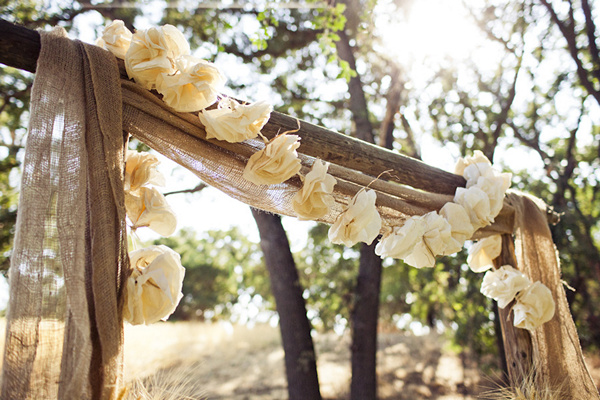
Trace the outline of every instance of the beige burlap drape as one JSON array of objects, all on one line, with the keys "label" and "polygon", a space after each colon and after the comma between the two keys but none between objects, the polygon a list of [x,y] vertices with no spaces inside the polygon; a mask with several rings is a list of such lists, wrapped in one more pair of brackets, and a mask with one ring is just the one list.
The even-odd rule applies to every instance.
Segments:
[{"label": "beige burlap drape", "polygon": [[[116,399],[121,389],[122,353],[121,291],[128,272],[125,235],[122,178],[124,132],[132,135],[196,174],[205,182],[254,207],[285,215],[294,215],[290,200],[302,184],[297,176],[279,185],[257,186],[242,179],[242,172],[249,156],[265,144],[257,139],[235,144],[206,139],[204,129],[196,116],[189,113],[176,113],[153,94],[125,79],[120,79],[117,63],[112,55],[96,47],[68,40],[60,33],[42,35],[42,45],[32,97],[30,130],[24,167],[16,235],[10,274],[11,293],[2,379],[2,398],[59,399]],[[556,317],[532,335],[536,361],[542,371],[554,382],[565,382],[569,391],[565,398],[597,400],[598,394],[584,364],[577,335],[560,282],[560,272],[543,208],[516,194],[510,194],[496,223],[477,236],[494,233],[515,234],[517,246],[517,267],[551,288],[558,304]],[[397,182],[414,185],[415,172],[398,168],[372,184],[378,195],[378,208],[386,225],[396,225],[408,216],[439,209],[452,195],[414,190]],[[373,180],[373,169],[367,158],[362,174],[360,164],[353,170],[346,168],[353,153],[331,155],[325,150],[301,145],[299,151],[305,172],[311,166],[315,152],[332,164],[330,171],[339,180],[334,192],[335,206],[321,221],[331,223],[359,189]],[[269,138],[277,133],[277,125],[270,121],[263,131]],[[431,180],[445,176],[432,170]],[[373,147],[364,143],[364,148],[373,153]],[[361,144],[351,143],[359,152]],[[427,185],[435,191],[436,182]],[[455,180],[442,183],[450,187]],[[340,143],[347,140],[339,134]],[[214,210],[198,210],[200,214]]]},{"label": "beige burlap drape", "polygon": [[121,96],[118,66],[110,54],[96,47],[67,39],[62,29],[42,35],[42,47],[32,93],[30,122],[22,180],[16,233],[9,274],[10,296],[2,377],[1,399],[69,399],[114,398],[122,379],[122,321],[120,309],[121,290],[128,267],[126,252],[125,219],[122,170],[124,145],[121,112]]}]

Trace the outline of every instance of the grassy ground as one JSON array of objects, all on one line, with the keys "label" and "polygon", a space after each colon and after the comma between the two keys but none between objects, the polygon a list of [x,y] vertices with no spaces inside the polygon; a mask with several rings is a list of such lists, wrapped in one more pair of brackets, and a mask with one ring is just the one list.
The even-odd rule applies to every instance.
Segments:
[{"label": "grassy ground", "polygon": [[[184,393],[191,398],[246,400],[271,399],[285,399],[287,395],[283,357],[278,329],[267,326],[258,326],[252,329],[215,324],[211,325],[196,323],[164,323],[151,326],[127,326],[125,347],[126,375],[127,380],[141,380],[150,391],[159,392],[165,387]],[[481,376],[475,367],[465,368],[460,358],[445,348],[445,340],[437,335],[417,337],[400,333],[380,334],[378,362],[379,382],[379,394],[381,399],[473,399],[482,391],[481,384],[491,385],[490,380]],[[347,399],[350,375],[349,352],[349,339],[333,334],[325,334],[314,337],[317,349],[319,378],[323,397],[327,399]]]},{"label": "grassy ground", "polygon": [[[263,325],[252,328],[222,324],[184,323],[160,323],[150,326],[125,326],[125,376],[131,387],[129,398],[139,400],[223,399],[234,400],[281,400],[287,398],[284,364],[278,329]],[[379,395],[380,400],[421,399],[456,400],[481,398],[481,394],[494,387],[494,379],[480,371],[479,367],[462,359],[449,350],[444,339],[434,334],[418,337],[398,332],[380,334],[378,359]],[[329,400],[347,399],[350,375],[349,338],[331,334],[317,334],[314,339],[317,350],[319,378],[323,397]],[[600,354],[588,354],[586,360],[596,383],[600,387]],[[0,331],[4,332],[4,319],[0,319]],[[4,344],[4,334],[0,338],[0,350]]]}]

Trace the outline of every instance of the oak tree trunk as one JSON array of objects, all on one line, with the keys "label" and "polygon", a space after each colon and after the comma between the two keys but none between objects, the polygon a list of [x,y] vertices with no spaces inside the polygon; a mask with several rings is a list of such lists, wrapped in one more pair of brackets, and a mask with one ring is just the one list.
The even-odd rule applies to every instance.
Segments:
[{"label": "oak tree trunk", "polygon": [[316,367],[316,358],[311,333],[311,326],[306,314],[306,309],[298,274],[286,234],[279,215],[271,214],[252,208],[252,213],[258,228],[266,266],[269,273],[272,292],[275,298],[276,307],[280,320],[279,324],[283,344],[289,400],[320,400],[321,397]]}]

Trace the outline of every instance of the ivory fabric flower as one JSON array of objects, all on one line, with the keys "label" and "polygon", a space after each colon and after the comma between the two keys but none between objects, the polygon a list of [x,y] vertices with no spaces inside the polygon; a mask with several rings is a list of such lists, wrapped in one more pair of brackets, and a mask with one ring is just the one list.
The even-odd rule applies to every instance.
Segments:
[{"label": "ivory fabric flower", "polygon": [[250,104],[241,104],[233,99],[220,100],[218,108],[210,110],[204,110],[199,113],[199,118],[206,129],[207,139],[213,138],[233,143],[241,142],[245,140],[257,137],[260,131],[269,120],[272,109],[271,105],[263,101]]},{"label": "ivory fabric flower", "polygon": [[175,61],[176,73],[166,72],[160,73],[156,78],[156,90],[163,95],[163,101],[171,107],[180,112],[194,112],[205,108],[216,102],[218,96],[223,89],[225,82],[225,78],[218,68],[213,63],[190,56],[181,56]]},{"label": "ivory fabric flower", "polygon": [[133,229],[144,227],[148,227],[163,236],[170,236],[175,231],[177,222],[176,217],[173,211],[162,194],[156,188],[141,187],[137,193],[125,193],[125,205],[127,215],[131,221]]},{"label": "ivory fabric flower", "polygon": [[333,205],[335,201],[332,195],[333,189],[337,181],[335,178],[327,173],[329,163],[325,163],[318,159],[316,159],[313,164],[311,171],[305,177],[301,177],[303,180],[303,187],[292,197],[292,207],[300,220],[315,220],[324,216]]},{"label": "ivory fabric flower", "polygon": [[494,236],[487,237],[476,242],[469,251],[469,255],[467,259],[467,263],[473,272],[483,272],[493,267],[493,260],[500,255],[502,247],[502,240],[500,235],[492,235]]},{"label": "ivory fabric flower", "polygon": [[555,304],[550,289],[539,281],[534,283],[517,296],[517,301],[513,308],[514,316],[514,326],[520,328],[532,331],[544,323],[549,321],[554,316],[555,310]]},{"label": "ivory fabric flower", "polygon": [[391,233],[385,235],[376,247],[375,253],[383,257],[390,257],[401,259],[406,263],[416,268],[433,267],[435,264],[435,256],[456,251],[457,243],[455,239],[451,237],[451,226],[444,218],[435,212],[431,212],[421,216],[413,216],[407,219],[402,227],[394,227]]},{"label": "ivory fabric flower", "polygon": [[328,236],[330,241],[335,244],[343,244],[350,247],[359,242],[363,242],[369,245],[377,237],[381,229],[382,221],[376,206],[376,192],[372,190],[368,190],[363,188],[354,196],[346,210],[339,215],[334,223],[330,228],[328,232]]},{"label": "ivory fabric flower", "polygon": [[137,192],[142,186],[150,184],[160,186],[164,186],[165,182],[165,178],[156,168],[160,162],[155,155],[145,152],[140,152],[128,150],[125,157],[125,166],[124,187],[125,191]]},{"label": "ivory fabric flower", "polygon": [[268,143],[265,148],[257,152],[250,157],[243,173],[243,178],[258,185],[268,185],[282,183],[300,171],[301,163],[298,157],[296,150],[300,145],[298,136],[282,134],[277,136]]},{"label": "ivory fabric flower", "polygon": [[515,297],[517,293],[527,288],[532,282],[523,273],[509,265],[505,265],[496,270],[486,272],[483,279],[481,287],[481,293],[488,297],[497,301],[500,308],[505,308]]},{"label": "ivory fabric flower", "polygon": [[488,177],[493,176],[493,169],[492,165],[488,162],[479,162],[470,164],[465,167],[462,175],[467,181],[466,187],[468,188],[476,184],[481,176],[486,176]]},{"label": "ivory fabric flower", "polygon": [[499,173],[491,168],[476,179],[478,180],[474,186],[480,189],[487,194],[490,204],[490,217],[495,218],[503,207],[505,194],[511,183],[512,174],[508,173]]},{"label": "ivory fabric flower", "polygon": [[165,320],[173,313],[182,297],[182,287],[185,270],[181,263],[180,255],[165,245],[159,245],[134,251],[129,254],[133,274],[127,280],[124,298],[123,319],[133,325],[151,324],[161,320]]},{"label": "ivory fabric flower", "polygon": [[491,217],[489,198],[486,193],[474,185],[473,187],[467,189],[459,187],[456,191],[454,198],[454,202],[464,207],[469,217],[472,226],[476,229],[489,225],[493,221],[493,217]]},{"label": "ivory fabric flower", "polygon": [[465,209],[462,205],[452,202],[448,202],[440,209],[439,214],[447,220],[451,227],[451,235],[462,247],[465,241],[471,238],[475,230]]},{"label": "ivory fabric flower", "polygon": [[375,249],[375,253],[381,257],[390,257],[398,259],[404,259],[409,256],[418,243],[422,242],[426,227],[426,224],[422,216],[413,216],[405,220],[403,225],[399,227],[395,227],[380,240]]},{"label": "ivory fabric flower", "polygon": [[125,55],[125,65],[128,76],[147,89],[154,89],[156,85],[156,81],[160,74],[174,74],[176,70],[175,62],[179,57],[190,54],[190,47],[182,33],[175,27],[169,24],[159,27],[154,27],[144,30],[138,30],[133,34],[130,46]]},{"label": "ivory fabric flower", "polygon": [[110,51],[116,58],[124,59],[130,45],[132,38],[132,34],[122,20],[115,20],[105,27],[101,38],[97,40],[96,44]]},{"label": "ivory fabric flower", "polygon": [[468,156],[464,158],[459,158],[455,167],[455,173],[459,175],[464,175],[465,169],[468,165],[481,163],[491,165],[490,160],[479,150],[475,150],[472,156]]},{"label": "ivory fabric flower", "polygon": [[458,243],[452,236],[450,223],[443,217],[434,211],[423,215],[426,227],[426,230],[423,236],[423,240],[431,252],[433,256],[440,255],[447,255],[455,253],[462,248],[462,243]]}]

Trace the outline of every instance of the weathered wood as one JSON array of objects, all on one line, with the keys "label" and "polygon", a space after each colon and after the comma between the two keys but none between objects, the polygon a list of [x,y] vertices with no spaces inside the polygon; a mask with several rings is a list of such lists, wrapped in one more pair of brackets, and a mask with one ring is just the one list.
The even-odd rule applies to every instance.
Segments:
[{"label": "weathered wood", "polygon": [[[509,382],[513,385],[523,382],[531,382],[535,381],[533,374],[535,373],[533,358],[533,348],[530,333],[526,330],[514,327],[511,311],[514,301],[503,309],[499,308],[499,314],[506,359],[509,376]],[[514,244],[512,235],[504,234],[502,237],[502,251],[499,257],[494,260],[495,269],[505,265],[517,266]]]},{"label": "weathered wood", "polygon": [[38,32],[0,19],[0,62],[9,66],[34,73],[36,69],[37,59],[41,50],[40,36]]},{"label": "weathered wood", "polygon": [[[385,171],[391,170],[397,182],[414,188],[436,193],[453,195],[457,187],[463,187],[467,184],[463,177],[442,170],[428,165],[420,161],[363,141],[301,120],[300,131],[293,133],[301,137],[301,145],[299,150],[305,154],[325,160],[352,169],[358,170],[375,177]],[[263,129],[263,133],[268,137],[272,137],[281,132],[295,130],[298,126],[297,119],[284,114],[273,112],[269,122]]]}]

